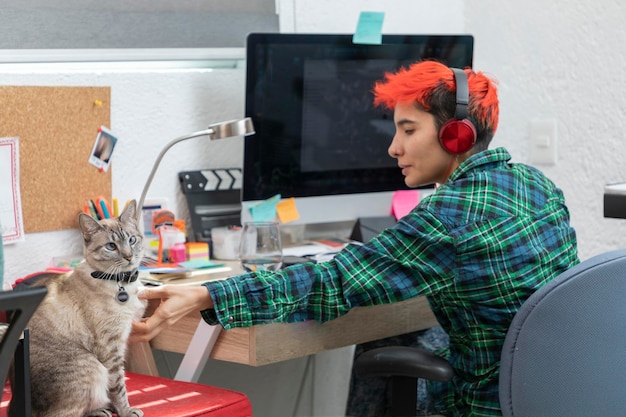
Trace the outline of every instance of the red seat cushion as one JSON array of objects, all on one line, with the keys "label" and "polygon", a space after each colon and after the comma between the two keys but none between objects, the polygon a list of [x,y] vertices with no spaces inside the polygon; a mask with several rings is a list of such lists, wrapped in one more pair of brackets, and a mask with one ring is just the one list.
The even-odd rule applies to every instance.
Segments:
[{"label": "red seat cushion", "polygon": [[0,398],[0,417],[6,417],[7,415],[7,409],[8,403],[11,397],[11,392],[8,383],[4,385],[2,395]]},{"label": "red seat cushion", "polygon": [[[246,395],[238,392],[206,385],[184,382],[158,377],[149,376],[127,372],[127,388],[130,406],[142,409],[145,417],[249,417],[253,415],[251,405]],[[6,386],[0,404],[0,417],[6,417],[6,409],[10,395],[10,390]]]}]

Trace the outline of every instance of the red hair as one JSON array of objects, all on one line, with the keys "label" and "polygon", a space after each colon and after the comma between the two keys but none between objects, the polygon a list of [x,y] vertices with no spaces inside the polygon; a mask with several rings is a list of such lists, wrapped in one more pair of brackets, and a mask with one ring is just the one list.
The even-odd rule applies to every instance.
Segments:
[{"label": "red hair", "polygon": [[[456,101],[456,89],[453,72],[450,68],[436,61],[420,61],[407,68],[403,68],[394,73],[386,73],[383,81],[374,84],[374,105],[385,107],[393,111],[397,103],[415,103],[428,112],[434,114],[438,122],[442,124],[454,116],[454,105]],[[489,78],[481,72],[475,72],[469,68],[464,68],[468,80],[469,94],[469,117],[476,126],[479,139],[484,135],[490,141],[497,128],[499,117],[499,108],[496,87],[496,81]]]}]

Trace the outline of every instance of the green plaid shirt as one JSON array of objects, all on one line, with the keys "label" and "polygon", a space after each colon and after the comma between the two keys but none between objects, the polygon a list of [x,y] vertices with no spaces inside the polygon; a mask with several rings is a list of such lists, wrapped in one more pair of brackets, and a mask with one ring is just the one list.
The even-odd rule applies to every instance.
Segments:
[{"label": "green plaid shirt", "polygon": [[219,323],[225,328],[249,326],[276,321],[289,322],[307,320],[328,321],[345,314],[353,307],[396,302],[420,295],[426,296],[437,319],[450,336],[450,360],[456,372],[455,380],[439,398],[445,402],[450,415],[471,416],[499,416],[498,383],[500,352],[509,324],[523,302],[538,288],[578,262],[575,232],[569,224],[569,215],[562,192],[539,171],[526,165],[509,163],[510,156],[504,148],[480,152],[464,161],[448,180],[394,226],[363,245],[349,245],[331,261],[314,265],[296,265],[276,273],[245,274],[228,280],[205,283],[215,303],[215,310],[203,311],[203,317],[211,324]]}]

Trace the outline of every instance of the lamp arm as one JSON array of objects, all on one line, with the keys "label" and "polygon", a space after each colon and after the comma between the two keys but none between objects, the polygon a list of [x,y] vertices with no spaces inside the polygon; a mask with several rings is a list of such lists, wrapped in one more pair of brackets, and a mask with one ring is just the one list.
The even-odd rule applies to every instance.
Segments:
[{"label": "lamp arm", "polygon": [[201,136],[212,136],[215,132],[214,128],[210,128],[205,130],[196,132],[191,134],[179,137],[175,139],[170,142],[162,149],[154,163],[151,171],[144,187],[139,201],[137,207],[137,212],[136,216],[138,222],[141,218],[143,205],[149,188],[157,170],[160,163],[162,159],[169,149],[179,142]]}]

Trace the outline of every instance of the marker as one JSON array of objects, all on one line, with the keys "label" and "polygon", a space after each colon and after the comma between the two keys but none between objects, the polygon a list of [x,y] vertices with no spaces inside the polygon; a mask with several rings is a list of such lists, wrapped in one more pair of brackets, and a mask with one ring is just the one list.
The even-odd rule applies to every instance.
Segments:
[{"label": "marker", "polygon": [[113,198],[113,213],[114,217],[118,217],[119,215],[119,207],[118,200],[117,198]]},{"label": "marker", "polygon": [[92,214],[92,217],[97,220],[101,220],[102,219],[100,211],[96,205],[93,200],[90,200],[88,201],[90,210]]},{"label": "marker", "polygon": [[104,199],[99,199],[99,203],[102,210],[103,216],[103,217],[107,219],[111,217],[105,201]]}]

